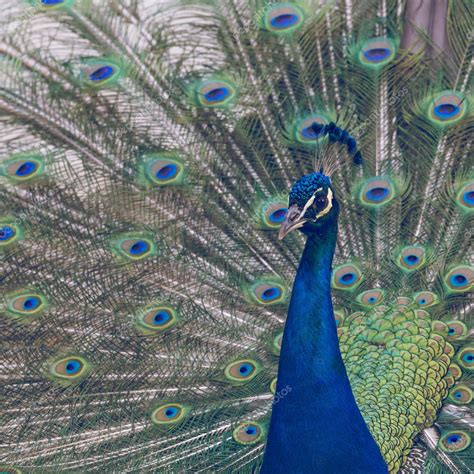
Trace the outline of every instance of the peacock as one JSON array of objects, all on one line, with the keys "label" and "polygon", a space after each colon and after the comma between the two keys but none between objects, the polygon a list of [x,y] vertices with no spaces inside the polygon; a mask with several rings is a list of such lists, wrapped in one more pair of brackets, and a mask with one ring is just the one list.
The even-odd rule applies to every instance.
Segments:
[{"label": "peacock", "polygon": [[1,374],[0,473],[296,473],[300,474],[467,473],[474,469],[472,391],[474,355],[472,323],[474,171],[473,161],[474,99],[472,88],[474,13],[471,0],[173,0],[3,0],[0,34],[0,142]]}]

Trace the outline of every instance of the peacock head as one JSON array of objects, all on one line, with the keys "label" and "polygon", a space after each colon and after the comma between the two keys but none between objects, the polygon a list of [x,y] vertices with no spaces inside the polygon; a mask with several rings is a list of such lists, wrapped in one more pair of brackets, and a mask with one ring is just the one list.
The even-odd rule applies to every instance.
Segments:
[{"label": "peacock head", "polygon": [[329,177],[321,173],[316,172],[304,176],[297,181],[293,186],[290,192],[289,199],[289,208],[285,220],[281,226],[279,233],[279,238],[282,239],[290,232],[298,228],[307,235],[313,233],[324,234],[324,230],[333,228],[336,223],[339,210],[339,206],[334,196]]}]

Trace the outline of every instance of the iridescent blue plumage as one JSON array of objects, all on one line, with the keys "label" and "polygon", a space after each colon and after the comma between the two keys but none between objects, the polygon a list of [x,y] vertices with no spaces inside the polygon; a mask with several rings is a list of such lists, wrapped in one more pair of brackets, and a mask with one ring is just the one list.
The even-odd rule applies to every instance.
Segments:
[{"label": "iridescent blue plumage", "polygon": [[[291,386],[291,393],[274,405],[263,465],[261,473],[314,472],[339,472],[382,473],[387,472],[387,467],[374,440],[371,435],[356,404],[339,350],[335,321],[330,294],[331,269],[337,234],[338,204],[334,197],[331,202],[324,203],[331,208],[322,218],[315,218],[322,211],[316,204],[307,208],[304,217],[310,219],[302,228],[308,237],[294,283],[281,350],[276,391]],[[290,193],[289,204],[302,211],[317,192],[327,197],[331,184],[329,178],[319,173],[314,173],[303,177],[294,184]],[[349,273],[341,277],[345,281]],[[334,444],[327,440],[338,440]]]}]

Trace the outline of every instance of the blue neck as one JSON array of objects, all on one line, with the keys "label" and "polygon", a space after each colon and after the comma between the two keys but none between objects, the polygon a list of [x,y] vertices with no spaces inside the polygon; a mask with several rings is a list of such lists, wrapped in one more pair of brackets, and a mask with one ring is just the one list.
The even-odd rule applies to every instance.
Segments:
[{"label": "blue neck", "polygon": [[325,473],[387,473],[387,468],[378,448],[369,431],[356,404],[340,353],[330,291],[331,269],[337,231],[335,227],[328,235],[311,234],[308,238],[295,280],[283,339],[279,365],[276,402],[273,407],[266,449],[261,473]]}]

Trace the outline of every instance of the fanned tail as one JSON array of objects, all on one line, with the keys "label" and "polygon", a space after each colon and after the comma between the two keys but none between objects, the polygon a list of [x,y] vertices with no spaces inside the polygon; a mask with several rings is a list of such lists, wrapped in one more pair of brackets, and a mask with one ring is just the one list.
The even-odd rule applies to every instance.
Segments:
[{"label": "fanned tail", "polygon": [[[0,138],[2,300],[3,374],[2,470],[25,472],[254,472],[260,466],[271,408],[288,393],[274,393],[279,350],[291,284],[303,247],[303,236],[291,234],[285,241],[278,240],[278,229],[287,212],[289,187],[295,180],[321,166],[329,173],[341,207],[333,285],[341,348],[359,406],[393,473],[407,460],[427,472],[467,472],[472,466],[472,343],[472,228],[474,181],[472,170],[472,15],[467,1],[451,2],[447,26],[456,68],[399,47],[404,15],[400,1],[311,2],[245,2],[236,0],[155,4],[145,1],[96,2],[67,0],[60,2],[12,2],[8,17],[17,19],[0,48]],[[389,395],[376,396],[385,385]]]}]

